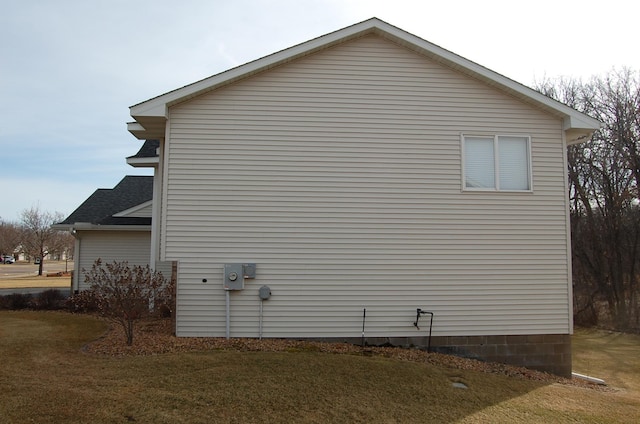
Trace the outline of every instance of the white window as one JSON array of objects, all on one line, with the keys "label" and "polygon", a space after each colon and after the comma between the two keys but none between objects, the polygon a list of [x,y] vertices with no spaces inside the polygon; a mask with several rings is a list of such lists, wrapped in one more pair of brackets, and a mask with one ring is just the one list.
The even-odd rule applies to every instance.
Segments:
[{"label": "white window", "polygon": [[462,136],[463,154],[463,188],[468,190],[531,191],[530,139],[526,136],[515,136],[497,135],[495,136]]}]

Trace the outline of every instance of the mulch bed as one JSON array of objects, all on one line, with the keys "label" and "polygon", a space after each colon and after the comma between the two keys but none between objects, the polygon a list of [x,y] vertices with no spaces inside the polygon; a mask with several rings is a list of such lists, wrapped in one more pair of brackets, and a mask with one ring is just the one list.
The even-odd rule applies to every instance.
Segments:
[{"label": "mulch bed", "polygon": [[137,323],[134,332],[133,346],[127,346],[122,327],[111,323],[109,330],[98,339],[84,346],[83,351],[90,354],[115,357],[138,356],[218,350],[230,351],[281,352],[321,352],[326,353],[377,356],[415,362],[420,362],[453,369],[467,370],[504,375],[514,378],[582,387],[602,391],[614,391],[609,387],[595,384],[579,379],[568,379],[530,369],[502,364],[485,362],[437,353],[428,353],[422,350],[393,347],[363,347],[351,344],[304,341],[281,339],[221,338],[207,338],[177,337],[172,334],[172,324],[170,319],[151,319]]}]

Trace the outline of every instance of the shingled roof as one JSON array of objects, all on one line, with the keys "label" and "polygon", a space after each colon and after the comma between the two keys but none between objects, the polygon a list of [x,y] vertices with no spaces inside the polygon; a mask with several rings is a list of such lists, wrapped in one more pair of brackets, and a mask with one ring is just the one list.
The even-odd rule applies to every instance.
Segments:
[{"label": "shingled roof", "polygon": [[143,145],[135,155],[127,157],[127,159],[151,158],[158,157],[157,150],[159,146],[159,140],[145,140]]},{"label": "shingled roof", "polygon": [[135,155],[127,157],[126,162],[130,165],[134,167],[148,168],[149,167],[155,167],[158,165],[159,161],[158,149],[160,145],[159,140],[145,140],[143,145]]},{"label": "shingled roof", "polygon": [[112,189],[98,189],[70,215],[55,226],[70,226],[79,223],[88,223],[94,225],[151,225],[151,217],[118,217],[114,215],[152,200],[153,194],[153,176],[126,176]]}]

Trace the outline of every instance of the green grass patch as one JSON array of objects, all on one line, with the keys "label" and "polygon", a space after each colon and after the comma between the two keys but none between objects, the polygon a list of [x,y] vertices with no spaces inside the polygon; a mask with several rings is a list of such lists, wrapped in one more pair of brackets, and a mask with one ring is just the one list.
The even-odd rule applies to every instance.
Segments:
[{"label": "green grass patch", "polygon": [[[83,353],[82,346],[107,330],[104,323],[92,317],[51,312],[3,311],[0,315],[0,377],[0,414],[3,423],[114,423],[119,422],[154,423],[366,423],[453,422],[636,422],[640,402],[637,389],[638,367],[631,371],[637,380],[623,378],[621,390],[605,392],[564,385],[544,383],[374,356],[340,355],[311,351],[279,352],[243,352],[223,351],[197,352],[148,356],[107,357]],[[619,361],[618,355],[640,354],[637,339],[615,339],[626,348],[620,351],[612,350],[606,361]],[[591,345],[588,339],[582,343],[583,334],[577,334],[577,357]],[[463,382],[467,389],[454,388],[452,382]]]}]

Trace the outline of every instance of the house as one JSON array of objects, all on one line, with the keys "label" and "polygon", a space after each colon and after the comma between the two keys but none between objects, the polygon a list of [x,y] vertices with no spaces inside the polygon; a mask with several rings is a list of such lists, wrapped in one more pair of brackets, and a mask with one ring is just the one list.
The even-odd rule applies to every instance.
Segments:
[{"label": "house", "polygon": [[[84,280],[83,269],[90,270],[96,259],[101,258],[103,262],[126,261],[131,265],[139,265],[144,266],[150,263],[151,241],[151,207],[153,195],[153,176],[126,176],[112,189],[98,189],[70,215],[63,221],[52,227],[56,229],[70,231],[75,238],[75,256],[72,288],[75,292],[88,288]],[[157,264],[156,269],[170,275],[171,266],[163,267]],[[134,157],[139,160],[144,148]],[[147,142],[144,147],[147,147],[154,142]]]},{"label": "house", "polygon": [[572,299],[566,146],[589,138],[599,122],[518,83],[378,19],[373,18],[131,106],[128,130],[140,140],[159,140],[153,204],[152,241],[154,260],[174,263],[177,276],[177,336],[317,339],[418,346],[567,375],[571,372]]}]

